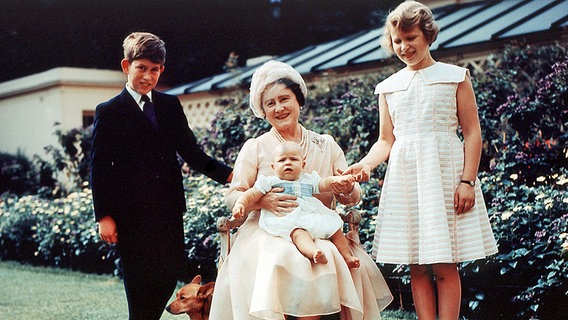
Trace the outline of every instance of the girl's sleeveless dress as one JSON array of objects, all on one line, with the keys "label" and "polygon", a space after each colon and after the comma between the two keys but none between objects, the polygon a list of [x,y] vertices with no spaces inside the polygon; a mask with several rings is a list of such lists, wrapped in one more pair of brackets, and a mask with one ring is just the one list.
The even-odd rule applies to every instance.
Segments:
[{"label": "girl's sleeveless dress", "polygon": [[279,236],[291,241],[290,235],[293,230],[299,228],[306,229],[314,239],[327,239],[343,226],[343,222],[339,215],[334,211],[325,206],[320,200],[312,196],[314,194],[319,194],[319,182],[322,178],[314,171],[310,174],[306,173],[302,173],[299,179],[295,181],[289,181],[283,180],[275,176],[260,176],[254,185],[260,192],[264,194],[268,192],[275,186],[280,186],[285,188],[284,193],[291,194],[297,196],[298,206],[295,210],[284,216],[278,216],[267,210],[261,210],[261,215],[259,221],[260,227],[272,235]]},{"label": "girl's sleeveless dress", "polygon": [[475,206],[469,211],[458,216],[453,207],[455,191],[460,182],[464,165],[464,146],[457,134],[458,125],[456,95],[458,85],[468,74],[467,69],[438,62],[431,66],[417,71],[401,70],[377,85],[374,94],[384,94],[387,102],[394,129],[395,140],[390,153],[384,185],[381,194],[372,253],[377,262],[400,264],[419,264],[452,263],[483,258],[498,251],[490,224],[479,182],[475,186]]}]

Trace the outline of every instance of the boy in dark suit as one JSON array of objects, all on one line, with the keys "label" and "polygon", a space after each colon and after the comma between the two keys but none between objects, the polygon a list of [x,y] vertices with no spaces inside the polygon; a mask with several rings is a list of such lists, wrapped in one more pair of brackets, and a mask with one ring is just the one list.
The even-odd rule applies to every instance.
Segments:
[{"label": "boy in dark suit", "polygon": [[120,255],[130,319],[159,319],[181,275],[184,269],[184,244],[183,213],[186,209],[181,171],[177,158],[177,153],[194,169],[221,183],[229,182],[232,169],[210,157],[201,150],[192,131],[189,127],[178,98],[153,90],[164,69],[166,51],[164,42],[155,35],[148,33],[131,33],[124,41],[124,58],[121,62],[122,69],[128,78],[125,89],[109,101],[99,104],[96,109],[91,156],[91,182],[96,220],[101,238],[108,243],[117,243]]}]

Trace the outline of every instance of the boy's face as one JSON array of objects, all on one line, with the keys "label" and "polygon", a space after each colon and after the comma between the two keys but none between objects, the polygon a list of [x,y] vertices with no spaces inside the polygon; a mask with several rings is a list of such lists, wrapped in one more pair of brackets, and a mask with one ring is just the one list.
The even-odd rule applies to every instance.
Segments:
[{"label": "boy's face", "polygon": [[164,65],[155,63],[148,59],[138,59],[131,62],[124,58],[121,63],[123,71],[128,77],[128,85],[135,91],[142,95],[146,94],[155,88],[161,74],[164,70]]},{"label": "boy's face", "polygon": [[275,171],[276,175],[281,179],[291,181],[298,180],[304,167],[304,163],[301,152],[297,152],[294,150],[282,150],[280,147],[274,154],[274,158],[272,166]]}]

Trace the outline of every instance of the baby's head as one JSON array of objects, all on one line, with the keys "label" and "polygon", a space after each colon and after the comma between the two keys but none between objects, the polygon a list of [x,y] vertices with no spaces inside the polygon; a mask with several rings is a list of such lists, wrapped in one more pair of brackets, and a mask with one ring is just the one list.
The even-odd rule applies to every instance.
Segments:
[{"label": "baby's head", "polygon": [[425,5],[416,1],[406,1],[402,3],[388,15],[384,27],[383,36],[381,40],[381,47],[388,50],[389,52],[394,53],[391,36],[393,28],[394,29],[402,31],[406,31],[415,26],[419,26],[429,44],[432,44],[436,39],[439,31],[439,27],[434,20],[433,12]]},{"label": "baby's head", "polygon": [[274,149],[272,167],[279,178],[284,180],[293,181],[299,179],[303,168],[306,165],[302,155],[302,149],[300,145],[294,142],[286,141],[280,144]]}]

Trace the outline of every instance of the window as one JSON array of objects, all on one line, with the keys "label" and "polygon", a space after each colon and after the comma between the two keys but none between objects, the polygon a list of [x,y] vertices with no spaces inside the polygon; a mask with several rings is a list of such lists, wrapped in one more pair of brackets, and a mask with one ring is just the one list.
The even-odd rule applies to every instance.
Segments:
[{"label": "window", "polygon": [[92,125],[94,122],[95,111],[89,110],[84,110],[82,114],[82,127],[85,128],[86,128]]}]

